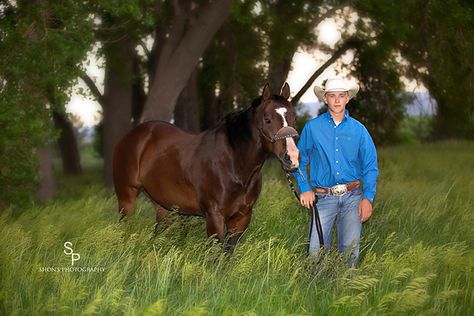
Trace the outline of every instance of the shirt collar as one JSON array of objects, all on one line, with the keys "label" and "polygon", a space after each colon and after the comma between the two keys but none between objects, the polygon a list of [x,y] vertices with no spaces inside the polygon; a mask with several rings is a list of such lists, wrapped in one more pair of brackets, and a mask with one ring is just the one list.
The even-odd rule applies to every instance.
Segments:
[{"label": "shirt collar", "polygon": [[345,119],[347,119],[349,118],[349,112],[346,108],[345,111],[345,115],[344,113]]},{"label": "shirt collar", "polygon": [[[334,123],[334,122],[331,115],[330,114],[329,109],[325,114],[327,118],[330,122]],[[345,110],[344,117],[342,121],[340,122],[342,122],[348,119],[350,115],[349,116],[349,112],[346,108]]]}]

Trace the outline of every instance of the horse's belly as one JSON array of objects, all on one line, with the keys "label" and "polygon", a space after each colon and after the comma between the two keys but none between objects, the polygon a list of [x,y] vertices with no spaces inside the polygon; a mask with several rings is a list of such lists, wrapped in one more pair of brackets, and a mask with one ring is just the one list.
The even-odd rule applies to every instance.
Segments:
[{"label": "horse's belly", "polygon": [[180,214],[189,215],[202,215],[196,195],[195,191],[187,184],[174,175],[167,174],[167,170],[161,170],[158,174],[152,173],[148,175],[143,181],[143,186],[155,202],[169,210],[177,210]]}]

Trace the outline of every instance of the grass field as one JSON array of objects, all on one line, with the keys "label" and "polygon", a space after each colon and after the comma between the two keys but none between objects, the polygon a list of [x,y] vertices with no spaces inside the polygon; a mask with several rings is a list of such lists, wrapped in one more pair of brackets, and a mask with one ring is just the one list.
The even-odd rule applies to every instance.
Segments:
[{"label": "grass field", "polygon": [[[35,206],[18,214],[7,211],[0,216],[0,315],[41,315],[45,314],[76,315],[102,314],[117,315],[399,315],[472,315],[474,306],[474,200],[472,193],[474,186],[474,142],[446,142],[426,145],[408,145],[379,149],[380,173],[373,217],[363,226],[361,261],[357,270],[349,271],[336,253],[329,253],[317,269],[305,256],[309,215],[297,205],[278,167],[273,161],[265,166],[264,186],[249,229],[231,257],[223,253],[219,246],[206,238],[204,222],[201,218],[175,216],[172,225],[160,227],[160,234],[153,236],[154,212],[151,204],[142,197],[139,201],[136,214],[125,222],[119,223],[114,195],[100,186],[98,173],[91,170],[79,178],[60,178],[61,190],[57,199],[45,206]],[[72,271],[71,258],[63,252],[65,241],[71,241],[73,250],[82,257],[73,265],[86,271]],[[100,270],[87,272],[87,268]]]}]

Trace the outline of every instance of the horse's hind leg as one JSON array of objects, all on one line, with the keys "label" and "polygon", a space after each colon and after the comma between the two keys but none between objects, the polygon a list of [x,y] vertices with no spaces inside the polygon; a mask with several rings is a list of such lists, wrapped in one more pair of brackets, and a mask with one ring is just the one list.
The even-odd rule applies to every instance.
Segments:
[{"label": "horse's hind leg", "polygon": [[160,205],[156,204],[156,220],[154,232],[156,236],[157,232],[158,234],[158,227],[159,225],[169,213],[169,211]]},{"label": "horse's hind leg", "polygon": [[133,214],[135,205],[136,199],[140,191],[136,188],[132,187],[125,187],[123,188],[116,188],[116,193],[118,200],[118,210],[121,215],[120,221],[121,220],[126,216],[129,216]]},{"label": "horse's hind leg", "polygon": [[144,188],[143,187],[141,191],[144,193],[144,194],[155,207],[156,209],[156,222],[154,227],[154,231],[155,235],[157,234],[159,225],[163,220],[169,213],[169,211],[162,206],[157,203],[151,196],[148,191]]}]

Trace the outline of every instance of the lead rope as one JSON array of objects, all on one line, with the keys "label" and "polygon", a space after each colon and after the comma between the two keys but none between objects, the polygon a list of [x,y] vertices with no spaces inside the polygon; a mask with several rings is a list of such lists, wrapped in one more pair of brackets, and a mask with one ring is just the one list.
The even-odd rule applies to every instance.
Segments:
[{"label": "lead rope", "polygon": [[[315,194],[315,199],[314,203],[311,207],[311,230],[313,225],[313,220],[315,220],[315,224],[321,248],[324,247],[324,243],[323,236],[322,227],[317,206],[318,197]],[[288,181],[289,186],[299,203],[301,206],[301,202],[300,197],[296,190],[294,185],[291,179],[290,173],[285,170],[284,171],[284,172]],[[300,169],[298,168],[301,175],[303,176]]]}]

